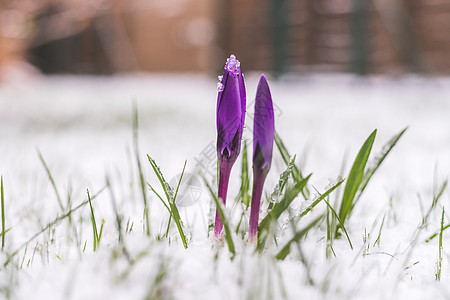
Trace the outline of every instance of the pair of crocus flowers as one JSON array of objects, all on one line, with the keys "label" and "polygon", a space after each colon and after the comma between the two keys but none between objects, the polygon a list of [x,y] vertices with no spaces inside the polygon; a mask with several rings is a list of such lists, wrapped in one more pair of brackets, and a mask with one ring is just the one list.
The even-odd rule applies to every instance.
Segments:
[{"label": "pair of crocus flowers", "polygon": [[[227,60],[223,76],[219,77],[217,108],[217,147],[219,174],[218,196],[225,204],[231,170],[240,152],[243,131],[246,111],[246,93],[244,79],[240,67],[240,62],[232,54]],[[261,197],[265,179],[271,165],[274,135],[274,118],[273,105],[270,90],[265,76],[261,75],[257,89],[255,101],[253,136],[253,186],[250,219],[249,224],[249,241],[256,242]],[[222,236],[223,222],[216,210],[215,229],[215,235],[219,240]]]}]

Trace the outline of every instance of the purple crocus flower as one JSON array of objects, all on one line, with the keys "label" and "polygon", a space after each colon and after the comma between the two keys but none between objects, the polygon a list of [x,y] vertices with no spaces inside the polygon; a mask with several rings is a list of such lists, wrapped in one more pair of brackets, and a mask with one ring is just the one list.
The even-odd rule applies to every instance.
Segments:
[{"label": "purple crocus flower", "polygon": [[249,230],[249,239],[252,243],[256,241],[260,206],[262,192],[265,179],[270,169],[271,165],[274,136],[274,115],[272,99],[268,83],[265,76],[261,75],[256,94],[254,118],[253,141],[253,187],[251,208]]},{"label": "purple crocus flower", "polygon": [[[229,179],[232,167],[236,160],[240,152],[242,136],[245,118],[246,99],[246,95],[244,79],[240,67],[240,63],[233,54],[226,60],[224,75],[219,77],[218,90],[219,90],[217,104],[217,150],[219,165],[219,180],[218,195],[225,205]],[[216,210],[215,228],[214,232],[216,237],[220,238],[222,233],[223,224],[217,211]]]}]

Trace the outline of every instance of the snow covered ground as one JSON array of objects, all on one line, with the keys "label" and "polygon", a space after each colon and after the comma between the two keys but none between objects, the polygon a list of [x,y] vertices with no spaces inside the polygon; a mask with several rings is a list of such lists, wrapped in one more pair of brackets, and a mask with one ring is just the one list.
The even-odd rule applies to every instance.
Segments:
[{"label": "snow covered ground", "polygon": [[[214,163],[207,154],[215,144],[216,79],[204,75],[186,74],[182,75],[124,75],[113,77],[52,77],[0,86],[0,173],[4,179],[6,223],[5,249],[0,254],[0,298],[27,299],[236,299],[450,299],[449,278],[450,234],[444,231],[441,282],[435,280],[438,251],[438,238],[426,243],[426,238],[439,230],[443,205],[446,212],[444,225],[450,222],[449,192],[445,190],[425,227],[418,231],[423,216],[431,205],[434,194],[450,173],[450,78],[386,77],[363,79],[345,75],[311,75],[285,78],[278,82],[270,81],[275,109],[277,131],[305,174],[313,173],[309,183],[320,191],[339,175],[346,177],[361,145],[374,129],[378,129],[372,156],[394,135],[409,125],[407,131],[373,178],[347,225],[354,249],[342,238],[334,242],[335,258],[325,259],[325,224],[312,231],[302,243],[309,272],[295,250],[282,262],[274,260],[274,250],[270,248],[261,255],[255,254],[252,246],[236,239],[238,255],[231,262],[227,247],[219,247],[206,236],[211,201],[206,188],[202,187],[196,204],[179,209],[191,237],[188,250],[183,249],[175,228],[171,228],[170,239],[155,240],[166,231],[168,213],[157,198],[147,190],[150,204],[151,237],[143,233],[143,205],[132,141],[132,105],[136,101],[139,114],[139,155],[143,166],[145,179],[155,187],[158,183],[146,158],[147,153],[156,160],[168,180],[180,173],[186,158],[188,173],[200,169],[214,174]],[[107,177],[113,188],[104,190],[92,201],[98,226],[104,219],[104,227],[99,250],[94,253],[89,205],[85,206],[30,241],[26,247],[19,247],[63,212],[38,154],[39,150],[52,173],[64,207],[70,197],[73,208],[86,199],[86,188],[92,195],[104,188]],[[274,162],[265,186],[266,192],[271,192],[285,166],[275,149]],[[233,212],[233,197],[238,193],[240,181],[240,161],[232,171],[228,207]],[[246,78],[250,117],[259,74],[249,74]],[[114,204],[128,229],[123,238],[125,251],[119,247]],[[374,246],[384,214],[385,220],[379,244]],[[7,266],[2,266],[16,249],[20,249]],[[250,121],[243,137],[251,138]],[[322,202],[313,211],[323,212],[325,207]],[[340,170],[346,156],[346,163],[342,175]],[[301,205],[299,199],[294,202],[294,208]],[[313,283],[308,283],[308,271]]]}]

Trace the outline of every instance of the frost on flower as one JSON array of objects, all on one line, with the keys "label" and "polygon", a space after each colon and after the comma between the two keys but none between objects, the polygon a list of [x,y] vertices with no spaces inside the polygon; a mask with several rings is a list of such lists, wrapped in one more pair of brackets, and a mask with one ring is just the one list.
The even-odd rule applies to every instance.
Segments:
[{"label": "frost on flower", "polygon": [[235,75],[239,74],[240,68],[240,64],[239,60],[236,59],[235,55],[232,54],[227,60],[227,61],[224,68],[233,75]]}]

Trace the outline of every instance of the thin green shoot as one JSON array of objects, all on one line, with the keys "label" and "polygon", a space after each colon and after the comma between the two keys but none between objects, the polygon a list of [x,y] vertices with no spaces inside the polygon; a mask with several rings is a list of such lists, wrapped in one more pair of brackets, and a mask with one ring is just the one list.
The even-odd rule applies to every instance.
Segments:
[{"label": "thin green shoot", "polygon": [[[153,159],[147,154],[148,159],[151,165],[154,172],[158,179],[165,194],[167,201],[166,209],[167,208],[169,209],[170,217],[174,219],[177,228],[184,247],[186,250],[188,246],[186,238],[183,228],[182,221],[175,201],[177,196],[178,188],[179,187],[185,171],[187,162],[186,160],[180,177],[175,195],[173,194],[173,190],[165,179],[159,167]],[[156,193],[156,194],[162,201],[162,197]],[[150,186],[153,192],[156,191]],[[162,202],[165,203],[165,201]]]},{"label": "thin green shoot", "polygon": [[[50,229],[52,227],[58,224],[63,220],[67,218],[74,212],[78,210],[88,204],[89,204],[89,200],[86,200],[81,203],[75,207],[64,214],[55,218],[55,219],[50,222],[43,228],[28,239],[15,250],[8,255],[8,258],[4,264],[5,267],[10,263],[12,258],[16,255],[25,247],[32,241],[43,233]],[[107,186],[102,187],[97,193],[90,197],[91,202],[92,201],[98,197],[106,188]]]},{"label": "thin green shoot", "polygon": [[[445,180],[439,188],[437,193],[434,191],[431,205],[427,212],[423,217],[418,227],[413,234],[411,239],[412,241],[409,246],[409,249],[407,253],[403,262],[403,266],[406,271],[407,266],[411,258],[416,245],[419,239],[419,237],[423,229],[427,227],[429,218],[434,209],[438,203],[445,190],[449,181]],[[398,274],[397,283],[402,279],[402,274]]]},{"label": "thin green shoot", "polygon": [[125,245],[121,242],[123,242],[123,235],[122,230],[123,227],[122,222],[123,218],[119,213],[118,208],[117,210],[116,198],[115,196],[108,176],[106,176],[106,181],[109,191],[112,206],[116,219],[116,225],[118,233],[118,238],[119,244],[121,244],[123,248],[124,249],[125,249]]},{"label": "thin green shoot", "polygon": [[443,206],[442,213],[441,222],[441,226],[439,236],[439,246],[437,266],[436,279],[436,281],[440,281],[441,277],[442,267],[442,249],[443,251],[442,241],[444,226],[443,227],[444,221],[444,208]]},{"label": "thin green shoot", "polygon": [[318,204],[324,199],[327,197],[343,183],[346,180],[342,179],[339,181],[326,191],[322,194],[320,194],[316,189],[316,191],[319,195],[319,197],[313,201],[313,203],[304,210],[299,216],[300,218],[305,216],[308,213]]},{"label": "thin green shoot", "polygon": [[250,183],[248,167],[248,156],[247,143],[245,140],[242,153],[241,180],[241,184],[238,198],[238,202],[240,200],[242,204],[242,212],[238,224],[236,228],[236,234],[238,234],[241,225],[244,218],[245,214],[248,210],[250,202],[250,197],[249,193],[250,187]]},{"label": "thin green shoot", "polygon": [[245,141],[243,146],[242,157],[241,178],[241,185],[240,189],[239,196],[244,207],[248,208],[250,203],[250,198],[249,194],[250,186],[249,172],[248,163],[248,157],[247,142]]},{"label": "thin green shoot", "polygon": [[4,191],[3,180],[3,176],[0,177],[1,184],[0,184],[1,202],[1,211],[2,219],[1,217],[2,225],[2,229],[1,233],[2,241],[2,251],[4,250],[5,242],[5,236],[6,230],[5,225],[5,221],[6,215],[5,217],[4,200]]},{"label": "thin green shoot", "polygon": [[314,227],[323,219],[323,216],[319,216],[308,224],[306,227],[295,233],[293,237],[287,242],[285,246],[283,246],[281,250],[277,253],[276,258],[276,259],[280,260],[284,260],[291,250],[291,244],[295,242],[299,242],[302,237],[303,237]]},{"label": "thin green shoot", "polygon": [[[354,162],[348,177],[339,211],[339,217],[341,221],[340,223],[344,224],[348,215],[350,214],[354,206],[353,201],[362,181],[365,167],[367,163],[375,138],[377,130],[374,130],[371,134],[366,140],[360,150]],[[337,231],[340,227],[336,227],[335,235],[337,236]]]},{"label": "thin green shoot", "polygon": [[382,231],[384,225],[386,214],[386,212],[383,216],[381,224],[379,230],[377,238],[374,243],[373,246],[374,248],[376,244],[377,245],[379,246],[381,237]]},{"label": "thin green shoot", "polygon": [[339,224],[341,229],[343,230],[346,237],[351,248],[352,250],[353,248],[353,246],[347,231],[342,220],[341,220],[339,216],[333,208],[329,203],[328,201],[324,199],[324,201],[327,205],[331,212],[333,214],[335,219],[337,220]]},{"label": "thin green shoot", "polygon": [[99,231],[97,228],[97,224],[96,222],[94,210],[92,204],[90,194],[88,189],[87,191],[87,195],[89,203],[91,215],[91,220],[93,232],[93,248],[94,252],[97,251],[100,245],[101,238],[103,230],[104,222],[104,220],[102,220],[102,223]]},{"label": "thin green shoot", "polygon": [[229,222],[227,217],[225,213],[226,209],[222,202],[222,201],[219,200],[217,196],[213,191],[211,187],[205,179],[204,178],[204,182],[208,189],[217,207],[217,210],[222,221],[225,232],[225,237],[224,237],[228,247],[229,252],[232,254],[232,258],[234,257],[236,253]]},{"label": "thin green shoot", "polygon": [[439,189],[437,193],[438,194],[434,193],[432,205],[431,210],[437,205],[438,201],[444,192],[448,184],[448,180],[445,180]]},{"label": "thin green shoot", "polygon": [[[434,233],[424,241],[427,242],[427,243],[434,239],[434,238],[440,234],[441,230],[437,231],[439,232]],[[450,224],[446,224],[448,225],[443,226],[442,231],[444,231],[450,227]]]},{"label": "thin green shoot", "polygon": [[20,266],[20,269],[24,268],[23,267],[24,262],[26,257],[28,247],[27,245],[24,251],[24,252]]},{"label": "thin green shoot", "polygon": [[331,215],[331,211],[329,207],[327,205],[326,218],[327,233],[326,238],[326,247],[325,251],[326,257],[327,259],[331,257],[332,253],[336,258],[336,254],[333,248],[333,238],[334,228],[332,225],[332,220],[333,216]]},{"label": "thin green shoot", "polygon": [[437,192],[433,192],[433,196],[432,203],[430,207],[425,215],[422,219],[422,222],[420,226],[418,227],[421,229],[426,227],[428,223],[428,219],[430,215],[436,206],[439,200],[443,194],[448,184],[448,180],[445,180],[440,187]]},{"label": "thin green shoot", "polygon": [[[277,147],[282,157],[282,158],[286,165],[288,165],[292,156],[289,153],[283,142],[279,136],[277,132],[275,132],[274,136],[274,140]],[[299,182],[303,180],[304,178],[301,171],[299,169],[295,164],[292,171],[293,177],[295,182]],[[305,185],[303,189],[301,192],[305,200],[309,199],[309,194],[310,194],[308,189]]]},{"label": "thin green shoot", "polygon": [[9,229],[8,227],[5,231],[4,229],[4,232],[0,232],[0,237],[2,237],[11,230],[12,230],[11,226]]},{"label": "thin green shoot", "polygon": [[150,235],[150,231],[149,210],[148,212],[149,207],[148,203],[146,190],[145,185],[146,181],[145,180],[142,166],[139,154],[139,133],[138,135],[139,128],[139,124],[137,106],[134,101],[133,108],[133,143],[135,158],[139,175],[139,182],[143,200],[144,204],[144,208],[143,215],[145,222],[145,231],[148,237]]},{"label": "thin green shoot", "polygon": [[53,177],[48,166],[45,161],[39,149],[37,149],[38,155],[41,162],[48,176],[52,186],[56,195],[57,200],[59,205],[61,209],[61,211],[64,211],[64,207],[59,193],[55,182]]}]

